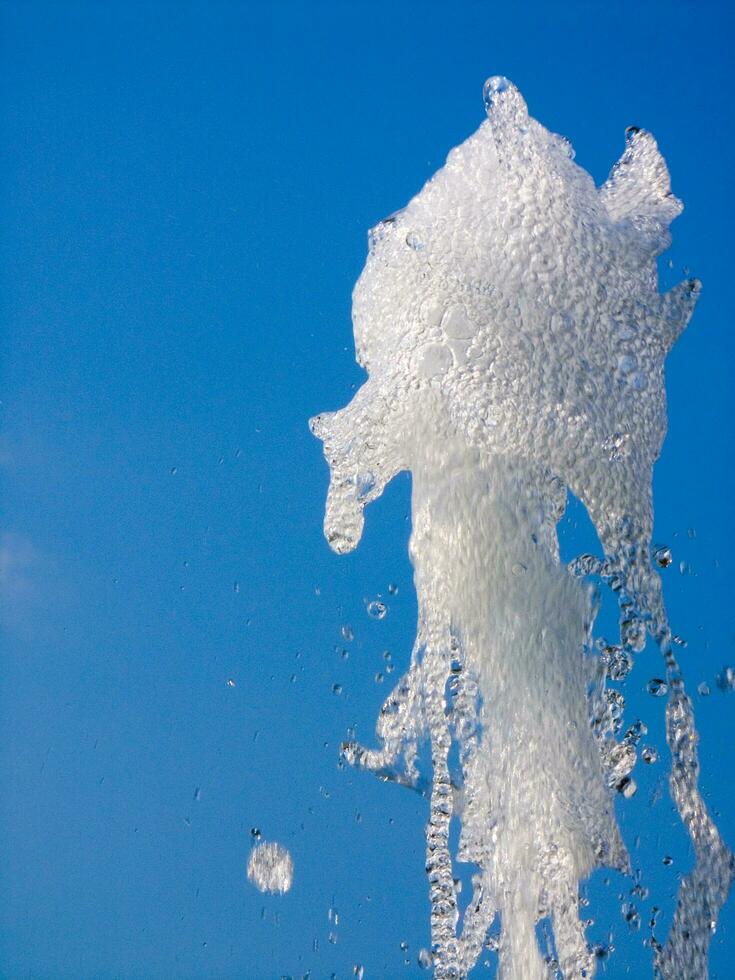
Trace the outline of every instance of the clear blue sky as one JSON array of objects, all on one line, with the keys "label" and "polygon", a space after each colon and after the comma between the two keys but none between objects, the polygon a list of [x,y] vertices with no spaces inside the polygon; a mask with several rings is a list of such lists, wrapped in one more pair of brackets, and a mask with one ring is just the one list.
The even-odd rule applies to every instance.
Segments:
[{"label": "clear blue sky", "polygon": [[[350,977],[360,963],[367,978],[420,976],[415,954],[429,939],[423,832],[427,803],[417,795],[337,766],[338,748],[350,725],[368,742],[387,686],[408,663],[416,611],[407,556],[409,479],[401,476],[369,513],[364,542],[349,558],[331,555],[320,533],[327,469],[305,422],[315,412],[344,405],[363,378],[353,359],[349,295],[365,256],[367,227],[402,205],[482,119],[481,83],[491,74],[505,73],[521,87],[533,115],[574,142],[578,160],[600,183],[621,151],[627,124],[649,127],[659,140],[686,211],[674,226],[672,284],[687,265],[705,284],[694,320],[668,361],[670,431],[656,475],[657,538],[675,551],[664,582],[674,628],[689,640],[681,660],[692,691],[706,679],[713,694],[695,699],[702,742],[702,787],[731,846],[735,846],[732,721],[735,698],[716,691],[714,675],[735,658],[731,576],[733,511],[733,13],[725,3],[235,2],[17,3],[0,4],[0,301],[3,425],[0,447],[4,505],[0,549],[3,627],[0,727],[0,977],[38,980],[136,978]],[[651,904],[668,906],[688,859],[687,843],[667,800],[665,761],[638,773],[640,792],[621,809],[624,832],[652,896],[639,903],[644,927],[631,935],[618,910],[631,882],[597,876],[590,891],[596,941],[612,926],[617,947],[607,975],[650,976],[643,940]],[[245,881],[251,827],[291,848],[296,866],[293,890],[286,897],[263,897]],[[649,649],[630,680],[629,718],[644,717],[661,752],[663,703],[641,692],[660,664]],[[713,943],[712,977],[729,977],[735,913],[729,906]],[[569,555],[590,536],[579,510],[572,510],[564,531]],[[364,601],[382,593],[391,608],[383,621],[368,619]],[[389,649],[397,670],[377,684]]]}]

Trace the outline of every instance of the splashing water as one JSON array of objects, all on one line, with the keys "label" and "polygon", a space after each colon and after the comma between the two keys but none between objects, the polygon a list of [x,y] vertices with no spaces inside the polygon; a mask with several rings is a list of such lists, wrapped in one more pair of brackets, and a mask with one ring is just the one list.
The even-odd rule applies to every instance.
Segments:
[{"label": "splashing water", "polygon": [[[617,741],[623,698],[605,683],[625,676],[650,633],[664,657],[667,737],[672,756],[671,793],[694,846],[695,868],[681,883],[674,921],[666,945],[654,944],[656,970],[662,978],[705,978],[709,941],[732,878],[732,859],[700,797],[693,711],[674,654],[657,572],[651,560],[652,470],[666,430],[663,359],[691,316],[700,288],[694,279],[659,294],[655,260],[670,244],[669,224],[682,210],[653,137],[631,126],[623,155],[601,189],[574,163],[570,144],[532,119],[516,86],[497,76],[485,84],[487,119],[408,205],[370,230],[368,259],[352,296],[357,359],[370,376],[346,408],[311,420],[332,472],[324,528],[330,546],[341,554],[355,548],[361,536],[364,508],[401,469],[413,473],[411,556],[419,605],[418,633],[409,669],[385,703],[377,723],[378,749],[347,743],[343,755],[354,764],[417,785],[419,744],[429,736],[433,769],[427,853],[435,976],[462,977],[474,966],[496,915],[501,917],[498,976],[506,980],[535,980],[549,975],[534,934],[537,920],[548,915],[553,928],[557,967],[564,979],[593,976],[595,965],[579,915],[578,883],[600,865],[629,870],[628,856],[614,817],[613,789],[632,797],[637,733]],[[583,502],[598,532],[604,557],[585,555],[565,567],[560,561],[556,531],[569,489]],[[601,649],[592,640],[593,606],[581,577],[594,574],[611,587],[620,605],[620,645]],[[456,860],[475,864],[474,895],[460,911],[448,838],[453,815],[462,821]],[[451,771],[450,749],[458,747],[459,773]]]}]

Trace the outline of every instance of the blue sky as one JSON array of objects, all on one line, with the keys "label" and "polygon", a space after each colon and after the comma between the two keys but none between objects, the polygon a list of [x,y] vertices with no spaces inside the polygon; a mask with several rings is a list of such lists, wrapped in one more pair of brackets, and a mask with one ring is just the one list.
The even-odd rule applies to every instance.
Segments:
[{"label": "blue sky", "polygon": [[[0,713],[0,976],[10,978],[192,978],[349,977],[358,963],[368,976],[417,976],[416,953],[429,939],[423,844],[426,803],[417,795],[337,766],[338,747],[351,726],[368,741],[388,685],[408,663],[416,612],[407,553],[410,481],[400,476],[368,514],[364,541],[354,556],[332,556],[320,533],[327,469],[305,422],[311,414],[345,404],[364,377],[353,359],[349,295],[365,257],[367,227],[404,204],[482,119],[482,82],[493,73],[513,78],[537,119],[572,139],[579,161],[600,183],[622,150],[624,128],[632,122],[655,132],[686,210],[676,222],[665,286],[692,270],[705,284],[695,318],[667,362],[670,428],[655,480],[657,538],[675,551],[664,584],[674,629],[689,641],[681,661],[691,689],[708,680],[712,695],[696,697],[705,794],[731,847],[735,845],[731,720],[735,698],[716,691],[715,674],[735,659],[731,590],[732,462],[733,15],[724,3],[393,3],[1,3],[0,8],[0,288],[3,430],[0,445],[4,509],[0,547],[3,624]],[[620,811],[625,833],[653,892],[640,908],[670,903],[689,851],[666,796],[664,761],[640,774],[640,793]],[[631,882],[597,876],[590,889],[595,940],[615,931],[609,976],[650,976],[642,933],[629,934],[618,910]],[[255,828],[290,847],[296,866],[293,890],[284,898],[263,897],[246,882],[245,868]],[[628,684],[630,718],[643,717],[661,745],[663,704],[642,692],[660,663],[649,649]],[[712,976],[727,977],[735,914],[728,906],[713,944]],[[584,516],[572,508],[563,528],[569,555],[590,538]],[[364,602],[381,594],[390,606],[384,621],[370,620]],[[389,650],[396,672],[376,683]]]}]

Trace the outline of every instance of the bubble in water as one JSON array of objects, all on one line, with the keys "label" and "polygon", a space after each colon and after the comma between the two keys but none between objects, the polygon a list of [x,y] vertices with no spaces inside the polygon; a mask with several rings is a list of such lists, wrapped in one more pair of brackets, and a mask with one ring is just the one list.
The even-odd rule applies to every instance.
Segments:
[{"label": "bubble in water", "polygon": [[668,691],[668,686],[665,680],[655,677],[650,679],[647,685],[647,689],[648,693],[655,697],[662,697],[666,695]]},{"label": "bubble in water", "polygon": [[284,894],[290,890],[293,880],[293,860],[288,850],[280,844],[275,842],[260,842],[253,847],[248,863],[247,872],[248,878],[260,891],[265,893]]}]

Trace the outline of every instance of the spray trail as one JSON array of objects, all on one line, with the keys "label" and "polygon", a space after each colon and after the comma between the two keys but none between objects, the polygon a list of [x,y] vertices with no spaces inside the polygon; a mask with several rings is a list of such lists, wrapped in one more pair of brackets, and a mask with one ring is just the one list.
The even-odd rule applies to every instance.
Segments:
[{"label": "spray trail", "polygon": [[[356,765],[416,783],[418,745],[429,737],[433,771],[427,853],[435,976],[464,977],[475,964],[495,917],[500,915],[499,975],[504,980],[539,980],[549,974],[534,934],[538,919],[548,915],[553,928],[558,969],[565,980],[593,976],[595,966],[578,912],[578,883],[601,864],[626,871],[629,861],[615,818],[613,791],[625,786],[637,758],[634,734],[619,740],[621,697],[605,683],[623,672],[651,634],[661,649],[668,673],[667,736],[672,755],[671,793],[693,842],[697,865],[682,883],[671,935],[656,951],[655,969],[664,978],[706,977],[709,938],[732,878],[732,859],[700,798],[693,712],[674,656],[658,575],[651,563],[652,470],[666,431],[663,360],[692,314],[700,286],[695,279],[659,294],[655,260],[670,244],[669,224],[682,211],[654,139],[646,131],[629,128],[624,152],[601,189],[574,161],[571,145],[530,118],[520,92],[506,79],[494,76],[484,86],[487,119],[405,207],[370,230],[367,262],[353,293],[353,320],[357,359],[370,375],[347,408],[312,419],[312,432],[322,440],[331,475],[324,527],[329,544],[341,554],[357,546],[365,508],[400,470],[411,470],[413,482],[411,554],[419,605],[417,637],[409,669],[383,706],[377,726],[379,748],[345,745],[345,756]],[[583,557],[567,568],[559,560],[557,530],[569,489],[585,504],[605,554]],[[592,641],[594,611],[582,577],[596,574],[614,590],[620,606],[620,643],[601,652]],[[448,837],[453,815],[462,821],[457,860],[476,864],[473,896],[463,912],[458,904]],[[458,746],[459,775],[449,765],[453,745]]]}]

